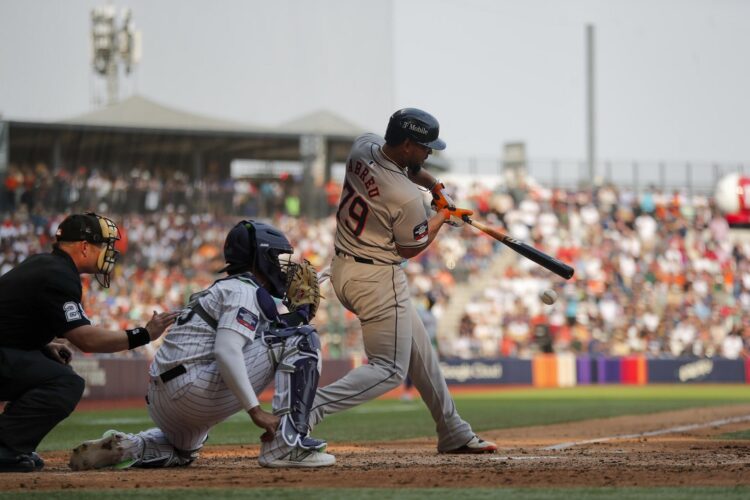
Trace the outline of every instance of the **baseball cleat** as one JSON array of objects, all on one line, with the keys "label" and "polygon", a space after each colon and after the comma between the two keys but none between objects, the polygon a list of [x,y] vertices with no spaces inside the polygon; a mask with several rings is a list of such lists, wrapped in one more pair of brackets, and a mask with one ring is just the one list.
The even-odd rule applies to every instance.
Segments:
[{"label": "baseball cleat", "polygon": [[497,445],[492,442],[486,441],[475,435],[469,442],[462,446],[453,450],[445,451],[440,453],[455,454],[474,454],[495,453],[497,449]]},{"label": "baseball cleat", "polygon": [[334,456],[327,453],[309,450],[305,450],[297,447],[291,450],[288,454],[283,457],[267,462],[261,459],[260,464],[265,467],[274,468],[312,468],[325,467],[334,465],[336,461]]},{"label": "baseball cleat", "polygon": [[16,452],[12,450],[0,445],[0,473],[9,472],[32,472],[40,470],[37,467],[32,456],[28,454]]},{"label": "baseball cleat", "polygon": [[328,443],[324,440],[314,438],[307,436],[303,438],[299,444],[300,447],[306,450],[311,450],[317,452],[325,452]]},{"label": "baseball cleat", "polygon": [[69,463],[70,468],[74,470],[84,470],[97,469],[105,467],[114,467],[118,469],[122,469],[130,467],[136,460],[131,453],[127,452],[122,442],[128,439],[127,434],[113,430],[109,430],[104,433],[100,439],[87,441],[78,446],[73,451]]},{"label": "baseball cleat", "polygon": [[43,469],[45,465],[45,463],[43,459],[35,452],[31,452],[29,455],[33,462],[34,463],[35,471],[39,471]]}]

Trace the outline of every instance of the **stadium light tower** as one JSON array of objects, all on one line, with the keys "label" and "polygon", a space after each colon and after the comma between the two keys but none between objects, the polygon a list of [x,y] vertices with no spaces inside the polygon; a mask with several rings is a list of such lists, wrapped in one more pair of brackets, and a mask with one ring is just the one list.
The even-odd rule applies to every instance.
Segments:
[{"label": "stadium light tower", "polygon": [[[122,9],[119,27],[116,7],[112,5],[107,5],[93,8],[91,12],[91,63],[95,75],[102,77],[106,80],[107,98],[106,104],[110,105],[118,101],[119,95],[119,86],[120,64],[124,67],[125,74],[130,75],[136,65],[140,61],[141,53],[141,33],[135,29],[131,10],[127,8]],[[93,102],[99,106],[101,102],[95,88],[92,88],[93,94]]]},{"label": "stadium light tower", "polygon": [[597,175],[596,162],[596,103],[595,74],[595,26],[589,23],[586,27],[586,122],[588,177],[589,183],[594,184]]}]

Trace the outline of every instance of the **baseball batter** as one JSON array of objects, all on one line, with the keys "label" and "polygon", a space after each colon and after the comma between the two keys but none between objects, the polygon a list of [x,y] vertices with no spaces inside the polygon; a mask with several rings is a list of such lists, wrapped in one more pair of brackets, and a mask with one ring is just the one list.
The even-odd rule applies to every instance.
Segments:
[{"label": "baseball batter", "polygon": [[[336,295],[345,307],[357,315],[361,323],[364,345],[369,363],[353,370],[341,379],[319,390],[314,401],[311,423],[315,425],[328,415],[373,399],[400,385],[408,373],[435,420],[438,434],[438,451],[442,453],[492,453],[497,445],[479,438],[458,414],[424,326],[410,299],[407,279],[401,263],[425,250],[437,235],[442,225],[452,217],[473,214],[470,210],[456,208],[443,191],[444,186],[421,167],[433,149],[442,150],[446,145],[439,137],[439,123],[433,116],[419,109],[405,108],[391,115],[384,139],[372,133],[356,138],[347,162],[345,180],[338,210],[334,257],[331,266],[331,279]],[[437,214],[428,217],[419,185],[432,192]]]},{"label": "baseball batter", "polygon": [[[265,431],[259,459],[261,465],[269,467],[320,467],[333,465],[336,459],[323,451],[327,443],[309,437],[308,415],[319,377],[319,341],[316,330],[307,323],[307,310],[279,316],[273,296],[284,299],[287,291],[287,274],[279,262],[279,254],[292,254],[292,248],[284,235],[272,226],[254,221],[242,221],[229,232],[224,246],[228,277],[217,281],[209,288],[193,295],[183,312],[165,338],[150,367],[151,382],[147,394],[148,412],[158,427],[134,434],[109,431],[100,439],[86,442],[74,449],[70,462],[71,469],[79,470],[111,466],[162,467],[188,465],[197,458],[211,428],[241,410],[247,411],[254,423]],[[272,414],[260,408],[256,393],[267,386],[274,376],[276,387]]]}]

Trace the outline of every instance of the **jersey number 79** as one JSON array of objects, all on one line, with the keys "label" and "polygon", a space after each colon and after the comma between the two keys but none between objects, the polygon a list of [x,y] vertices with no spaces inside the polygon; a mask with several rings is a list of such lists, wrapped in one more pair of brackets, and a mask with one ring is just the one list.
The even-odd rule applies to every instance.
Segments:
[{"label": "jersey number 79", "polygon": [[349,182],[344,181],[342,197],[337,212],[337,218],[356,238],[363,232],[369,211],[369,207],[365,200],[359,195],[355,196],[356,192]]}]

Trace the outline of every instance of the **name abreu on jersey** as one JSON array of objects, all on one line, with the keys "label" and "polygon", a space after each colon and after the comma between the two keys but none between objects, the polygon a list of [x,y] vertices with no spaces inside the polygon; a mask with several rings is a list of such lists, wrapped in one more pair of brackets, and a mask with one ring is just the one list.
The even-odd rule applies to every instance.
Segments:
[{"label": "name abreu on jersey", "polygon": [[[380,195],[380,191],[370,170],[363,162],[359,160],[355,161],[350,159],[347,165],[347,171],[358,177],[362,182],[364,187],[367,192],[368,197],[373,198]],[[370,164],[375,163],[371,161]]]}]

